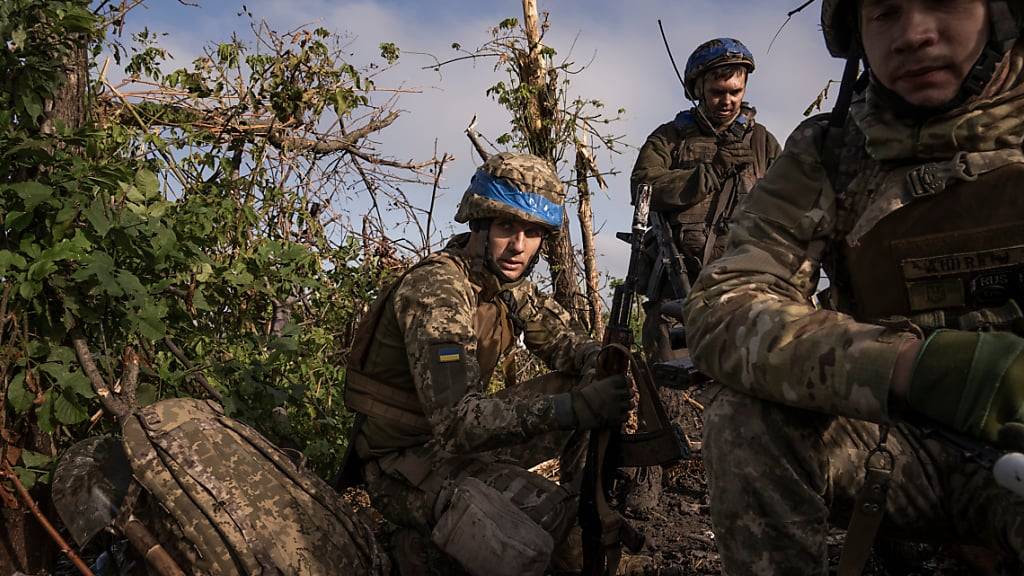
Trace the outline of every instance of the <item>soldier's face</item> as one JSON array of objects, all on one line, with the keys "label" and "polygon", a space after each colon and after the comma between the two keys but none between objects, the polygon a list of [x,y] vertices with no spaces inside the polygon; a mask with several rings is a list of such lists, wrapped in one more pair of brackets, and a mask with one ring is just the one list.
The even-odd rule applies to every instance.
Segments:
[{"label": "soldier's face", "polygon": [[526,271],[527,267],[537,253],[540,248],[545,232],[541,226],[512,219],[496,219],[491,222],[488,248],[490,252],[489,256],[502,272],[510,280],[517,280]]},{"label": "soldier's face", "polygon": [[980,54],[988,38],[988,0],[863,0],[860,11],[861,36],[867,59],[877,80],[911,104],[929,108],[942,106],[956,97],[962,83]]},{"label": "soldier's face", "polygon": [[733,121],[739,114],[745,93],[747,74],[742,72],[727,78],[714,78],[707,74],[703,81],[703,103],[709,120],[716,126],[723,126]]}]

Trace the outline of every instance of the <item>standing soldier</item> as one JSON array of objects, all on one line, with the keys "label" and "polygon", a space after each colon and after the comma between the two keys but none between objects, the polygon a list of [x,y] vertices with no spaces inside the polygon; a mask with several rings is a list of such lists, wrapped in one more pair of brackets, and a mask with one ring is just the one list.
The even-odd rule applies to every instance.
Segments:
[{"label": "standing soldier", "polygon": [[[755,68],[753,56],[740,41],[720,37],[700,45],[687,60],[684,77],[686,97],[697,104],[656,129],[642,146],[631,176],[634,201],[639,186],[646,184],[652,187],[651,209],[661,214],[671,230],[671,236],[684,260],[691,281],[702,266],[719,255],[724,248],[724,240],[734,209],[778,155],[780,148],[774,136],[754,120],[755,109],[743,101],[749,75]],[[668,334],[669,320],[661,316],[660,307],[663,300],[674,298],[664,271],[657,271],[644,288],[649,301],[643,332],[644,346],[652,360],[666,360],[672,357]],[[652,238],[649,243],[653,251],[658,244]]]},{"label": "standing soldier", "polygon": [[[1024,412],[1024,340],[1020,336],[1024,285],[1024,46],[1018,40],[1024,3],[1017,0],[823,0],[822,27],[831,54],[850,59],[840,102],[851,95],[852,105],[804,122],[791,136],[770,174],[755,187],[735,220],[725,254],[702,272],[686,305],[686,319],[696,364],[724,385],[705,412],[703,453],[707,470],[714,528],[726,572],[734,575],[827,574],[827,523],[851,521],[839,574],[859,574],[878,526],[894,534],[976,543],[1004,552],[1016,562],[1024,556],[1024,499],[995,484],[992,471],[963,444],[1021,449],[1020,433]],[[817,309],[811,299],[822,267],[831,281],[831,309]],[[867,81],[850,90],[860,58],[867,60]]]},{"label": "standing soldier", "polygon": [[[473,177],[454,220],[469,224],[471,232],[454,237],[445,249],[417,263],[375,302],[358,332],[349,361],[346,382],[346,405],[359,415],[350,442],[362,466],[347,465],[345,470],[362,472],[374,503],[387,519],[403,528],[395,553],[403,574],[421,573],[434,563],[416,552],[439,549],[473,575],[541,575],[548,567],[555,544],[561,544],[576,520],[584,431],[620,423],[632,405],[631,389],[623,375],[595,381],[586,377],[601,345],[572,327],[568,315],[552,298],[539,292],[526,278],[537,261],[545,237],[556,232],[562,223],[564,188],[548,163],[532,155],[504,153],[490,157]],[[488,389],[498,360],[519,339],[555,372],[493,394]],[[561,482],[557,484],[529,471],[529,467],[562,454]]]}]

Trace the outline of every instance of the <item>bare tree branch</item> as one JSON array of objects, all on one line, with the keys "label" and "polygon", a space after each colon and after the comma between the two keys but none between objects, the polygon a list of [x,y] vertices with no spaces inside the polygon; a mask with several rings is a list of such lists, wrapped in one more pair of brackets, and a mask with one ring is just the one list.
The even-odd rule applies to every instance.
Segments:
[{"label": "bare tree branch", "polygon": [[490,153],[486,151],[479,134],[476,130],[477,116],[474,115],[468,127],[466,128],[465,133],[470,140],[476,151],[483,161],[486,162],[490,156]]},{"label": "bare tree branch", "polygon": [[193,379],[197,382],[214,398],[218,401],[223,401],[222,395],[212,386],[201,371],[197,370],[181,348],[169,337],[165,337],[163,341],[165,345],[186,369]]},{"label": "bare tree branch", "polygon": [[123,422],[128,416],[131,408],[114,395],[97,368],[85,337],[78,328],[73,328],[70,333],[71,340],[79,363],[106,411],[116,417]]}]

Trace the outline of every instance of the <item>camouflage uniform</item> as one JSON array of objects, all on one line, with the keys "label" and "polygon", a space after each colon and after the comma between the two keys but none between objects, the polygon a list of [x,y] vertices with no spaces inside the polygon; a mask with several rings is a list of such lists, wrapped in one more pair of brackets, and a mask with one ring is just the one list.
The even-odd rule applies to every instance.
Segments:
[{"label": "camouflage uniform", "polygon": [[[942,314],[945,302],[961,298],[949,306],[964,311],[977,296],[974,283],[956,294],[930,279],[923,299],[918,282],[871,271],[889,263],[857,257],[870,244],[902,264],[901,273],[910,278],[915,261],[900,258],[893,222],[906,222],[905,214],[926,214],[934,222],[954,222],[968,210],[988,209],[992,218],[1021,219],[1020,203],[985,207],[957,192],[973,178],[1019,173],[1024,122],[1024,53],[1018,45],[1002,63],[987,90],[958,109],[917,122],[898,116],[874,82],[853,100],[836,174],[826,170],[822,153],[828,118],[812,118],[795,129],[772,170],[749,195],[733,225],[726,253],[703,271],[686,305],[691,351],[698,366],[724,385],[705,412],[704,457],[708,475],[713,523],[726,572],[733,574],[826,574],[826,523],[847,517],[862,478],[864,457],[878,439],[877,423],[891,423],[890,380],[900,345],[944,324],[970,330],[969,319],[992,311],[979,310],[956,317]],[[965,458],[963,453],[931,437],[924,429],[903,422],[894,425],[888,444],[897,457],[882,531],[979,543],[1021,558],[1024,553],[1024,501],[996,485],[989,471]],[[832,282],[832,305],[843,311],[818,308],[811,302],[823,264]],[[890,317],[880,303],[872,313],[868,301],[886,293],[896,294],[914,313]],[[944,238],[928,237],[930,244],[943,244]]]},{"label": "camouflage uniform", "polygon": [[[736,203],[745,197],[779,154],[778,140],[763,126],[755,122],[755,110],[744,102],[739,115],[733,122],[716,130],[697,108],[679,113],[673,121],[659,126],[648,136],[633,167],[631,181],[635,200],[638,187],[646,182],[651,188],[650,210],[663,213],[672,228],[672,237],[685,260],[691,282],[705,261],[719,256],[725,248],[725,236],[730,215],[724,214],[721,222],[711,222],[728,207],[717,205],[734,193]],[[739,64],[754,72],[754,59],[749,50],[736,40],[721,38],[701,44],[688,59],[686,66],[686,95],[692,99],[700,97],[695,85],[700,77],[716,67]],[[651,279],[644,274],[639,290],[648,296],[643,332],[643,341],[648,357],[653,360],[668,360],[674,356],[668,335],[669,325],[674,322],[656,313],[663,300],[673,298],[668,278]],[[754,154],[754,162],[736,171],[730,168],[723,177],[711,167],[720,146],[739,141]],[[657,258],[657,244],[652,232],[646,239],[648,262]],[[712,227],[717,228],[713,246],[707,246]],[[649,287],[647,282],[657,282],[659,286]]]},{"label": "camouflage uniform", "polygon": [[[369,344],[358,372],[369,384],[355,377],[351,362],[347,386],[347,403],[366,418],[352,441],[365,465],[365,475],[373,502],[388,520],[428,537],[448,508],[456,487],[473,477],[504,496],[559,543],[576,518],[576,476],[581,468],[586,435],[559,427],[551,394],[567,392],[580,384],[601,345],[574,328],[566,311],[524,278],[503,283],[487,265],[483,255],[468,253],[469,233],[453,237],[446,248],[415,265],[385,296],[376,326],[360,329]],[[517,339],[556,372],[491,394],[487,388],[499,357],[510,350]],[[561,485],[526,470],[537,463],[562,456]]]}]

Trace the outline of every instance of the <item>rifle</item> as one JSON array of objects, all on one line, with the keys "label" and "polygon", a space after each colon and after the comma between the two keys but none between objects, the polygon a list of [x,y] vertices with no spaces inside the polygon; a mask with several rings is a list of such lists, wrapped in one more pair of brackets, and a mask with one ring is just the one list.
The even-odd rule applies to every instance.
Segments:
[{"label": "rifle", "polygon": [[[680,252],[671,232],[671,228],[662,213],[652,211],[649,215],[649,220],[657,242],[659,255],[657,259],[648,285],[647,298],[651,301],[660,300],[661,280],[663,275],[667,276],[673,299],[679,303],[688,296],[691,288],[685,257]],[[708,377],[699,372],[688,353],[668,361],[654,363],[651,367],[652,373],[658,383],[669,388],[683,390],[694,384],[709,381]],[[669,337],[670,343],[673,350],[686,347],[685,327],[671,329]],[[670,315],[681,319],[681,305],[662,304],[659,314],[671,309]],[[651,188],[649,184],[640,184],[638,196],[644,193],[651,195]]]},{"label": "rifle", "polygon": [[616,235],[631,244],[631,255],[625,280],[615,287],[609,321],[604,337],[604,345],[597,359],[597,378],[632,373],[639,395],[640,431],[628,435],[611,428],[592,431],[582,480],[579,515],[583,536],[583,576],[610,576],[615,574],[621,555],[622,544],[633,553],[640,552],[645,538],[629,525],[611,504],[615,470],[621,467],[659,466],[676,462],[689,456],[689,447],[682,434],[671,425],[658,396],[648,367],[643,358],[632,353],[633,338],[630,322],[644,235],[647,231],[650,200],[650,187],[640,190],[636,198],[631,232]]}]

